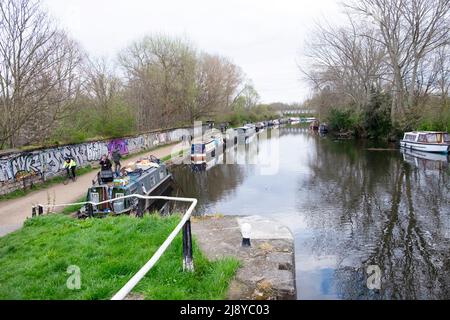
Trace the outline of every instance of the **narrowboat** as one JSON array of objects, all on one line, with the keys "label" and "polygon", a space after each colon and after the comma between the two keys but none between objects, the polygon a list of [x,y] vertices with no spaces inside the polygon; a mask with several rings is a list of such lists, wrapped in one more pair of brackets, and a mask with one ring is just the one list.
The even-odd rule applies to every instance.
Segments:
[{"label": "narrowboat", "polygon": [[440,153],[449,153],[450,145],[450,137],[447,132],[427,131],[416,131],[412,132],[406,132],[403,138],[400,142],[400,146],[404,148],[421,151],[427,152]]},{"label": "narrowboat", "polygon": [[317,120],[315,120],[311,122],[310,123],[309,129],[313,131],[318,131],[319,129],[319,121]]},{"label": "narrowboat", "polygon": [[257,133],[262,132],[264,130],[265,126],[263,122],[259,122],[255,124],[256,130]]},{"label": "narrowboat", "polygon": [[[159,196],[165,193],[172,183],[172,176],[165,164],[158,159],[152,157],[149,159],[142,159],[134,163],[129,164],[121,170],[121,174],[110,182],[105,182],[101,178],[96,181],[93,181],[93,185],[88,189],[86,201],[97,203],[134,194],[150,196]],[[124,214],[134,214],[137,216],[142,216],[146,210],[151,207],[155,200],[148,200],[133,198],[127,198],[99,205],[98,206],[86,205],[78,212],[79,217],[102,217],[111,214],[117,215]]]},{"label": "narrowboat", "polygon": [[251,142],[256,135],[256,128],[252,127],[254,126],[245,125],[247,126],[240,127],[235,129],[239,144],[245,143],[246,144]]},{"label": "narrowboat", "polygon": [[223,149],[224,145],[223,138],[219,137],[211,137],[208,141],[204,142],[194,143],[191,146],[191,163],[194,165],[199,165],[204,164],[208,162],[213,158],[223,153]]},{"label": "narrowboat", "polygon": [[241,138],[248,138],[252,136],[256,133],[256,129],[253,127],[248,125],[244,125],[246,126],[240,127],[235,129],[238,137]]},{"label": "narrowboat", "polygon": [[289,117],[289,122],[291,125],[295,125],[300,124],[300,118],[295,117],[291,117],[290,119]]},{"label": "narrowboat", "polygon": [[319,132],[322,133],[328,133],[329,129],[328,130],[328,125],[325,123],[323,123],[319,125]]}]

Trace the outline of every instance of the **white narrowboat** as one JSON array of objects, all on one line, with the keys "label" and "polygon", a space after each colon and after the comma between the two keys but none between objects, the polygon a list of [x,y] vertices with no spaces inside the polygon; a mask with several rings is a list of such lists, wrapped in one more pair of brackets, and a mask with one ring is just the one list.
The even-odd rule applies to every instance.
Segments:
[{"label": "white narrowboat", "polygon": [[247,138],[255,134],[256,133],[256,129],[254,125],[246,125],[242,127],[240,127],[235,129],[237,133],[238,137],[243,138],[241,137]]},{"label": "white narrowboat", "polygon": [[425,131],[416,131],[412,132],[405,132],[404,137],[400,142],[400,146],[404,148],[422,151],[427,152],[444,153],[448,153],[450,148],[450,137],[447,132]]}]

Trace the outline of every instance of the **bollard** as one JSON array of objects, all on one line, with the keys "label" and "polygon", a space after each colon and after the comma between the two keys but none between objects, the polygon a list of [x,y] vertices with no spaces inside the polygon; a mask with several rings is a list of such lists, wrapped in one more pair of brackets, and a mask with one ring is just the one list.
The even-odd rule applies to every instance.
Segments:
[{"label": "bollard", "polygon": [[40,215],[38,216],[43,215],[43,206],[39,205],[38,208],[38,215]]},{"label": "bollard", "polygon": [[242,234],[242,247],[251,247],[250,237],[251,225],[248,223],[244,223],[241,228]]},{"label": "bollard", "polygon": [[183,227],[183,271],[193,272],[194,270],[193,258],[192,245],[191,220],[188,220]]},{"label": "bollard", "polygon": [[32,208],[32,217],[35,217],[36,215],[36,208],[34,205]]}]

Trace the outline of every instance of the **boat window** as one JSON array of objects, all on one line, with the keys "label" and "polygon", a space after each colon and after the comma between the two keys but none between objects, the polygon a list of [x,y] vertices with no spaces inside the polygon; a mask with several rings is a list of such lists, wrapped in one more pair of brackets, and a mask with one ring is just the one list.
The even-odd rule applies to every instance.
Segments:
[{"label": "boat window", "polygon": [[165,174],[164,169],[165,168],[161,168],[160,171],[160,180],[164,179]]},{"label": "boat window", "polygon": [[444,142],[450,142],[450,136],[447,132],[445,135],[444,133]]},{"label": "boat window", "polygon": [[155,177],[153,176],[151,176],[150,181],[150,185],[151,187],[155,185]]},{"label": "boat window", "polygon": [[406,140],[411,141],[415,141],[416,137],[416,135],[410,134],[406,134],[405,139]]},{"label": "boat window", "polygon": [[435,134],[427,134],[426,139],[427,142],[430,143],[436,143],[438,142],[437,137],[437,135]]},{"label": "boat window", "polygon": [[427,142],[427,139],[425,134],[420,134],[418,140],[420,142]]}]

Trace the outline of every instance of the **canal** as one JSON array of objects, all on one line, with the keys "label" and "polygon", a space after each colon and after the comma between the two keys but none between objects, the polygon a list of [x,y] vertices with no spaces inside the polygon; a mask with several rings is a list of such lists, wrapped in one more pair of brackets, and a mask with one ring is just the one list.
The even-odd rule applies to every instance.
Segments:
[{"label": "canal", "polygon": [[[330,137],[314,134],[303,128],[286,127],[279,129],[269,130],[247,145],[236,147],[224,154],[224,163],[215,165],[204,172],[193,172],[188,164],[174,167],[175,195],[199,198],[199,204],[196,214],[259,215],[279,220],[290,228],[295,237],[296,257],[296,276],[298,299],[450,299],[450,170],[446,156],[410,152],[406,154],[386,146],[370,145],[350,140],[336,140]],[[368,266],[379,267],[381,289],[368,289]]]}]

